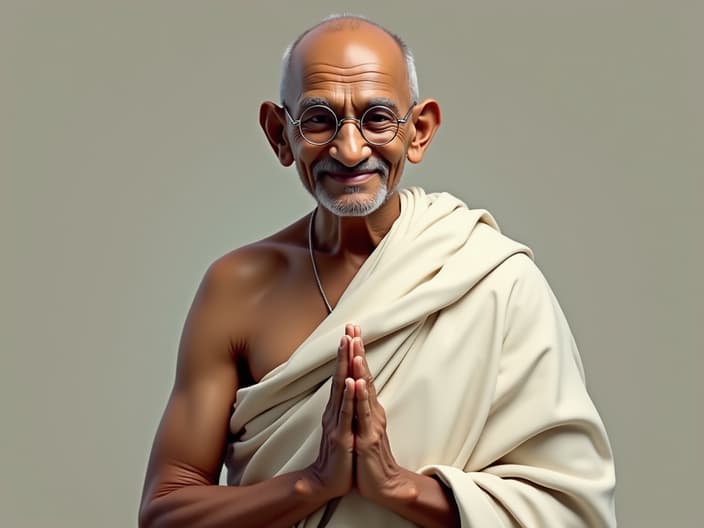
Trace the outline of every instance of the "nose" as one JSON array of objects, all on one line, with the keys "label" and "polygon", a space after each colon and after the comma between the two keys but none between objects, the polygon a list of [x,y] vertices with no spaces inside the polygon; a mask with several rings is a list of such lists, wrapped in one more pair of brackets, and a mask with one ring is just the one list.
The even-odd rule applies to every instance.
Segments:
[{"label": "nose", "polygon": [[352,119],[346,119],[341,123],[337,134],[330,146],[330,156],[348,167],[354,167],[371,156],[371,149],[362,135],[357,121]]}]

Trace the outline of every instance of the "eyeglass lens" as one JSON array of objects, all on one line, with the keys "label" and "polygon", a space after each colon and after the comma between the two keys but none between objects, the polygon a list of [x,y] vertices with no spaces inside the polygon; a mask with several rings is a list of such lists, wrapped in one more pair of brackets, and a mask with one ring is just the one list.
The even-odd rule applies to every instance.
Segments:
[{"label": "eyeglass lens", "polygon": [[[329,107],[321,105],[315,105],[304,110],[300,117],[300,130],[305,140],[315,144],[324,144],[330,142],[335,137],[338,127],[338,117]],[[359,125],[364,139],[370,143],[378,145],[386,144],[393,140],[397,133],[399,126],[398,118],[390,109],[380,106],[370,107],[362,116]]]}]

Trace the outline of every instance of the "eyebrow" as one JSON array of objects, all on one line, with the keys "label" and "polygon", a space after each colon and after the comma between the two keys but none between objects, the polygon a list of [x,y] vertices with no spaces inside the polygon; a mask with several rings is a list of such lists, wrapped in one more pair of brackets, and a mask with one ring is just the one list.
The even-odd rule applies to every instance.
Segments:
[{"label": "eyebrow", "polygon": [[375,97],[370,99],[367,103],[367,108],[375,106],[384,106],[389,108],[398,115],[399,111],[397,104],[392,100],[388,98],[382,97]]},{"label": "eyebrow", "polygon": [[329,101],[323,98],[317,97],[305,97],[300,100],[298,105],[300,111],[311,106],[320,105],[324,106],[331,107],[331,105]]},{"label": "eyebrow", "polygon": [[[398,115],[399,111],[397,104],[391,99],[384,97],[374,97],[366,101],[366,109],[375,106],[384,106],[389,108]],[[319,105],[328,107],[332,109],[333,105],[326,99],[318,97],[304,97],[299,102],[298,107],[300,112],[311,106]]]}]

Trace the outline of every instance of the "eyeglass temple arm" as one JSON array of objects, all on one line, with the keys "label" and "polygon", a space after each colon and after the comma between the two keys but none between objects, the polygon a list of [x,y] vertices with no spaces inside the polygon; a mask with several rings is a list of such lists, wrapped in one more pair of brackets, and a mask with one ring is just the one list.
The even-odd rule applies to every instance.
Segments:
[{"label": "eyeglass temple arm", "polygon": [[399,124],[406,124],[411,115],[412,112],[416,105],[417,105],[417,101],[414,101],[411,105],[407,113],[403,118],[398,120]]},{"label": "eyeglass temple arm", "polygon": [[292,117],[287,108],[284,104],[282,106],[289,121],[292,126],[298,126],[300,122],[300,119],[296,120]]}]

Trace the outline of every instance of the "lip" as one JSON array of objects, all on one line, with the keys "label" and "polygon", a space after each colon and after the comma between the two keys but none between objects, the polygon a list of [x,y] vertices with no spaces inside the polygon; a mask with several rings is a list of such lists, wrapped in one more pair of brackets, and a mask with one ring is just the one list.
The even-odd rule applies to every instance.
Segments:
[{"label": "lip", "polygon": [[364,183],[373,177],[377,173],[373,172],[366,172],[353,174],[345,173],[338,173],[328,172],[327,175],[334,180],[345,185],[358,185]]}]

